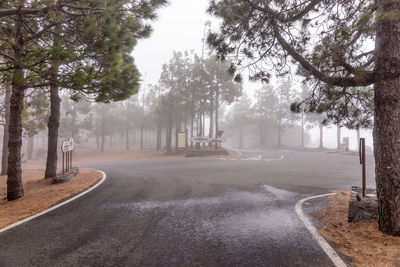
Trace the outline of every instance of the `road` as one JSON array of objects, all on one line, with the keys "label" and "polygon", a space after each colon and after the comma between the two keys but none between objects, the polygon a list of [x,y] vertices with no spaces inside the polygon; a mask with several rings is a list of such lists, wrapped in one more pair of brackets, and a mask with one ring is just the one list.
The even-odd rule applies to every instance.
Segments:
[{"label": "road", "polygon": [[[306,229],[295,212],[295,203],[305,197],[329,192],[333,189],[349,189],[351,185],[360,184],[360,168],[358,158],[354,156],[281,150],[264,151],[258,150],[245,150],[240,157],[231,160],[211,159],[168,159],[125,161],[105,163],[92,163],[85,166],[104,170],[108,176],[107,180],[92,192],[69,204],[27,223],[0,234],[0,266],[295,266],[332,266],[331,262]],[[373,161],[368,158],[368,184],[373,186]],[[326,204],[324,199],[319,205]]]}]

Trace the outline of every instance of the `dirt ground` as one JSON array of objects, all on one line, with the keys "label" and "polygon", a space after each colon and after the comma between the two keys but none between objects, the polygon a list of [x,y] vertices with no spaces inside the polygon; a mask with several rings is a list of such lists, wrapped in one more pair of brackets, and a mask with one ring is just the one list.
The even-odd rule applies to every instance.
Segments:
[{"label": "dirt ground", "polygon": [[352,264],[356,266],[400,266],[400,237],[395,237],[387,235],[379,231],[377,221],[366,223],[361,222],[353,223],[348,223],[347,220],[350,191],[335,191],[336,195],[329,198],[330,202],[330,206],[313,215],[321,222],[323,226],[319,233],[328,241],[337,244],[341,253],[353,260]]},{"label": "dirt ground", "polygon": [[69,181],[61,184],[52,184],[52,179],[43,179],[44,175],[44,169],[23,169],[23,183],[25,196],[23,198],[9,202],[6,201],[6,176],[0,176],[0,229],[1,229],[13,223],[38,213],[45,210],[54,204],[70,196],[78,193],[91,186],[102,177],[102,174],[96,171],[80,169],[80,174]]},{"label": "dirt ground", "polygon": [[[76,152],[73,156],[73,163],[86,162],[106,162],[110,161],[133,160],[143,160],[147,159],[168,158],[183,158],[186,156],[184,154],[180,154],[172,153],[169,154],[164,151],[156,151],[155,149],[133,150],[128,150],[121,148],[117,149],[110,149],[103,152],[93,149],[89,150],[85,150]],[[45,159],[37,159],[24,163],[24,166],[30,166],[41,165],[45,164]],[[218,156],[207,156],[207,158],[211,158],[232,157],[237,155],[237,152],[230,150],[226,150],[230,153],[228,156],[224,155]],[[59,159],[61,159],[60,156],[59,154]]]}]

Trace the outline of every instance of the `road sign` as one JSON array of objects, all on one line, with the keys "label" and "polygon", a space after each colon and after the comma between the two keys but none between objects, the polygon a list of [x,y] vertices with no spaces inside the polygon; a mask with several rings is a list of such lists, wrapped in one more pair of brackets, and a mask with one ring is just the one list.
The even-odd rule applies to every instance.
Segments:
[{"label": "road sign", "polygon": [[74,142],[73,138],[68,138],[67,140],[63,141],[61,145],[62,155],[62,172],[63,174],[70,171],[72,167],[72,152],[74,148]]},{"label": "road sign", "polygon": [[181,149],[185,149],[186,147],[186,133],[184,132],[180,132],[182,133],[178,133],[178,148]]},{"label": "road sign", "polygon": [[74,140],[71,138],[62,142],[62,147],[61,145],[62,152],[68,152],[73,150],[74,148]]},{"label": "road sign", "polygon": [[349,152],[349,137],[343,137],[343,141],[345,144],[345,151],[348,152]]},{"label": "road sign", "polygon": [[209,141],[209,137],[205,136],[195,136],[190,139],[193,143],[208,143]]}]

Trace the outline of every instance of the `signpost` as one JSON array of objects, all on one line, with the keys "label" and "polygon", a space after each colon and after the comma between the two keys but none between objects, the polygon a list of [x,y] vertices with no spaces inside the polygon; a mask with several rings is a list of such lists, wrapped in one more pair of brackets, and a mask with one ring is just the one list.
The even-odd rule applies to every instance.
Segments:
[{"label": "signpost", "polygon": [[186,149],[186,132],[181,132],[179,133],[178,134],[178,149]]},{"label": "signpost", "polygon": [[360,162],[361,166],[362,164],[362,194],[364,198],[366,194],[366,167],[365,148],[365,138],[360,138],[359,154]]},{"label": "signpost", "polygon": [[349,152],[350,151],[349,142],[349,137],[343,137],[343,143],[345,143],[345,152]]},{"label": "signpost", "polygon": [[73,138],[68,138],[67,140],[63,141],[61,145],[62,155],[62,172],[63,174],[66,172],[70,171],[72,167],[72,154],[74,147],[74,142]]}]

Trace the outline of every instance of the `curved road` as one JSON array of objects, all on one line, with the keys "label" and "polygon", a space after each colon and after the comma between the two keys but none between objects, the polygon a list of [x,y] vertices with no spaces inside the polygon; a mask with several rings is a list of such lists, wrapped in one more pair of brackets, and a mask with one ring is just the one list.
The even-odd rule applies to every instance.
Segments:
[{"label": "curved road", "polygon": [[[351,185],[360,184],[360,169],[358,157],[342,155],[282,150],[265,151],[257,150],[247,150],[239,157],[231,160],[201,159],[166,159],[130,161],[88,164],[84,166],[104,170],[108,178],[101,186],[78,200],[27,223],[0,234],[0,266],[295,266],[332,266],[332,263],[309,233],[295,213],[295,203],[302,198],[312,195],[328,193],[333,189],[349,189]],[[373,159],[369,157],[368,174],[368,184],[373,186]],[[326,204],[325,199],[318,204]]]}]

